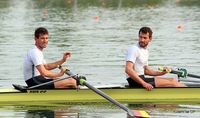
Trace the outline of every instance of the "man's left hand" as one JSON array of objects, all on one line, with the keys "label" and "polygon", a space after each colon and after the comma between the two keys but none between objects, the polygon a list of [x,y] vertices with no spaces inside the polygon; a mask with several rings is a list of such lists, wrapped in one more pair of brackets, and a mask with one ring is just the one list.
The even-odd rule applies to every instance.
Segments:
[{"label": "man's left hand", "polygon": [[173,70],[171,68],[167,67],[163,67],[165,71],[162,72],[169,73]]}]

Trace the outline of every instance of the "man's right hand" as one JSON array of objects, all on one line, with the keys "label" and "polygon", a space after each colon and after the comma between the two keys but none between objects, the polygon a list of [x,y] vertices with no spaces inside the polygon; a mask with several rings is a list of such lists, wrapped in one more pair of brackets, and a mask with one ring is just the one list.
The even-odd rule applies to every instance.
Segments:
[{"label": "man's right hand", "polygon": [[143,85],[143,87],[147,89],[149,91],[151,91],[154,87],[150,84],[145,82]]},{"label": "man's right hand", "polygon": [[68,51],[63,54],[63,59],[61,59],[65,62],[71,55],[71,52]]},{"label": "man's right hand", "polygon": [[66,67],[62,67],[60,68],[60,72],[62,75],[60,76],[64,75],[65,71],[66,73],[67,68]]}]

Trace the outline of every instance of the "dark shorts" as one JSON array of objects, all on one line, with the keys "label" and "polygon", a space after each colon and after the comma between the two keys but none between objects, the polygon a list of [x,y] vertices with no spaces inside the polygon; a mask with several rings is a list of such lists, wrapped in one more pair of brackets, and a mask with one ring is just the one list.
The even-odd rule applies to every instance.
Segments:
[{"label": "dark shorts", "polygon": [[[28,79],[26,82],[28,86],[29,87],[44,83],[47,82],[52,81],[54,80],[52,79],[47,79],[44,77],[40,75],[41,76],[37,76],[33,78]],[[54,83],[54,82],[51,83],[40,87],[38,87],[36,88],[43,89],[54,89],[55,88]]]},{"label": "dark shorts", "polygon": [[[128,84],[129,82],[129,87],[133,88],[134,87],[139,88],[143,87],[143,86],[135,81],[129,77],[128,79],[127,77]],[[146,82],[150,84],[154,87],[155,87],[155,83],[154,78],[147,78],[143,75],[138,76],[141,78]]]}]

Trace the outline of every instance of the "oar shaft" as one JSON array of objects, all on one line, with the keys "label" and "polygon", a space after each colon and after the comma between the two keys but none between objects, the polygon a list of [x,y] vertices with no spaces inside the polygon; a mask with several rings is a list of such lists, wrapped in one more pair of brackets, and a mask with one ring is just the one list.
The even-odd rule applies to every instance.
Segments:
[{"label": "oar shaft", "polygon": [[117,101],[106,94],[98,89],[95,88],[89,84],[85,81],[84,84],[86,86],[95,92],[103,97],[109,101],[113,103],[124,110],[132,115],[135,115],[130,111],[132,110],[130,110],[125,106]]},{"label": "oar shaft", "polygon": [[188,74],[189,77],[198,78],[200,79],[200,76],[192,74]]},{"label": "oar shaft", "polygon": [[[131,116],[135,116],[134,112],[130,110],[125,106],[114,99],[109,96],[105,93],[96,88],[92,86],[88,83],[85,81],[84,80],[83,85],[84,85],[95,92],[96,93],[100,95],[112,103],[116,105],[124,110]],[[72,73],[68,70],[67,72],[66,70],[66,74],[70,76],[72,76],[74,77],[73,78],[78,81],[79,81],[77,77],[77,76],[73,76],[74,74]]]}]

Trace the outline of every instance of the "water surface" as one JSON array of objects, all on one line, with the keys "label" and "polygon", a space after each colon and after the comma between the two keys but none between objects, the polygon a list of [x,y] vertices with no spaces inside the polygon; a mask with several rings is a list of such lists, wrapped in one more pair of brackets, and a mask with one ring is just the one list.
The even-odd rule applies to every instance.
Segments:
[{"label": "water surface", "polygon": [[[93,85],[119,84],[126,83],[124,69],[125,63],[124,58],[128,47],[137,42],[138,29],[143,26],[148,26],[152,28],[153,32],[153,40],[150,45],[150,65],[156,68],[159,66],[168,66],[174,68],[178,68],[183,67],[188,69],[190,73],[198,74],[200,65],[200,38],[199,30],[200,24],[200,2],[197,0],[146,0],[111,0],[107,1],[103,0],[55,0],[22,0],[18,1],[14,0],[1,0],[0,3],[0,62],[0,88],[11,88],[13,83],[25,85],[22,73],[23,58],[29,48],[33,47],[34,41],[33,33],[35,29],[41,26],[46,27],[49,31],[49,45],[44,51],[46,60],[50,62],[61,58],[64,51],[72,51],[72,56],[65,64],[75,73],[86,76],[89,83]],[[93,112],[87,111],[88,107],[79,107],[75,106],[72,108],[79,111],[72,112],[69,110],[69,114],[81,113],[81,117],[126,117],[125,113],[117,108],[113,109],[108,109],[96,106]],[[147,109],[156,117],[160,117],[157,113],[162,113],[167,117],[195,117],[199,116],[199,106],[195,109],[185,106],[179,112],[179,107],[176,107],[174,112],[162,112],[156,109]],[[13,116],[25,117],[28,111],[26,107],[22,110],[9,109],[1,110],[1,115],[8,111],[8,116],[1,117],[15,117]],[[35,111],[36,115],[40,116],[39,112]],[[74,117],[69,115],[65,115],[69,117]],[[93,107],[88,109],[93,109]]]}]

